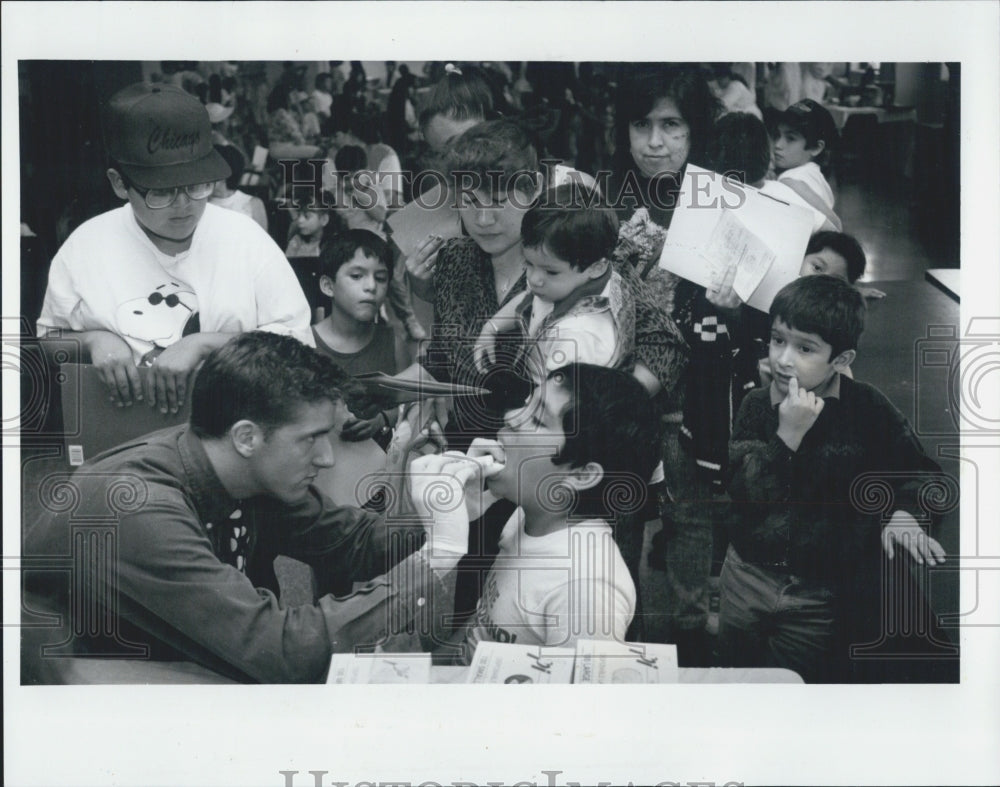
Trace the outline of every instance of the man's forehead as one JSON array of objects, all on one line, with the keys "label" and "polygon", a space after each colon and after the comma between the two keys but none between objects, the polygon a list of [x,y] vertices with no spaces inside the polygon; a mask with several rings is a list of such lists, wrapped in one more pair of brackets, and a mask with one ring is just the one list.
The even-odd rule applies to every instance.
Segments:
[{"label": "man's forehead", "polygon": [[312,402],[300,402],[292,411],[292,417],[283,427],[291,431],[302,432],[308,432],[321,429],[326,425],[327,430],[350,415],[342,399],[335,402],[325,398]]}]

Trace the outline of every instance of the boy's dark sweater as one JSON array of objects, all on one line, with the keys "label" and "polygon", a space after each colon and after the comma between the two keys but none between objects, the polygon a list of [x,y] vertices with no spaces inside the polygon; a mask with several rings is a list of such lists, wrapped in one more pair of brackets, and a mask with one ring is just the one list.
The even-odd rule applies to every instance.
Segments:
[{"label": "boy's dark sweater", "polygon": [[[746,396],[737,415],[730,444],[730,493],[741,514],[729,538],[744,561],[840,588],[877,556],[882,521],[879,515],[859,511],[852,499],[866,506],[891,489],[892,501],[885,504],[886,516],[899,509],[918,515],[917,494],[925,479],[915,478],[916,473],[940,473],[938,465],[927,457],[904,416],[873,386],[840,376],[839,398],[827,397],[823,410],[794,453],[778,437],[778,405],[772,403],[771,388],[755,390]],[[852,490],[852,483],[863,473],[881,474],[888,487]]]}]

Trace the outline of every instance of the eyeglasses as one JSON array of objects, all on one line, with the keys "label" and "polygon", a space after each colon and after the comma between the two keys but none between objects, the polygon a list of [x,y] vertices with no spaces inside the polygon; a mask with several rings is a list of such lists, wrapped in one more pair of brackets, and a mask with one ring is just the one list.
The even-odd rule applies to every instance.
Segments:
[{"label": "eyeglasses", "polygon": [[211,195],[214,189],[214,183],[210,182],[196,184],[180,187],[144,189],[138,186],[123,176],[122,179],[126,186],[131,188],[143,197],[145,204],[151,209],[161,209],[169,207],[175,202],[180,191],[183,190],[191,200],[200,200],[205,199]]}]

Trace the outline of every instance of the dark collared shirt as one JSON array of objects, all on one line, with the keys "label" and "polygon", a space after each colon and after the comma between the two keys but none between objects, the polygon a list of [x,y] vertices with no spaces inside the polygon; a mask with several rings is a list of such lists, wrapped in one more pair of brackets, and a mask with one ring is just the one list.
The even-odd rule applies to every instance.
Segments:
[{"label": "dark collared shirt", "polygon": [[[73,505],[56,505],[25,532],[24,556],[34,568],[44,568],[46,560],[62,571],[29,571],[26,587],[61,605],[76,633],[77,651],[109,653],[109,648],[132,652],[123,642],[147,646],[151,658],[190,659],[238,680],[264,682],[306,682],[323,680],[332,653],[375,644],[416,617],[429,613],[433,596],[447,597],[448,587],[435,575],[419,546],[423,534],[412,524],[395,528],[368,511],[336,507],[313,487],[303,503],[290,507],[267,497],[236,502],[228,495],[210,464],[200,439],[185,426],[162,430],[98,456],[71,476],[58,499]],[[289,608],[280,605],[273,561],[280,554],[308,563],[315,571],[319,600],[312,605]],[[247,527],[249,542],[245,574],[221,559],[234,526]],[[102,622],[98,629],[115,628],[111,636],[86,636],[94,612],[81,607],[81,601],[96,598]],[[103,527],[106,561],[88,559],[88,535]],[[65,565],[72,564],[67,585]]]},{"label": "dark collared shirt", "polygon": [[[826,404],[796,451],[791,451],[777,435],[781,397],[775,388],[752,390],[744,399],[734,424],[730,447],[730,492],[740,516],[730,532],[730,540],[745,561],[826,583],[840,581],[876,543],[882,524],[894,510],[906,510],[920,519],[919,488],[941,469],[924,452],[905,417],[874,387],[837,374],[820,393]],[[869,496],[884,495],[887,510],[871,511]],[[854,483],[867,483],[871,484],[867,492]]]}]

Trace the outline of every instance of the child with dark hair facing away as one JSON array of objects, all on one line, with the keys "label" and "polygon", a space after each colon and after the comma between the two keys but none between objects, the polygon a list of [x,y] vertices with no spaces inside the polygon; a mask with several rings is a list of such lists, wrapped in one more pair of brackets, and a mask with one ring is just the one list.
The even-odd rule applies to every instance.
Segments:
[{"label": "child with dark hair facing away", "polygon": [[[849,641],[857,641],[846,631],[879,616],[878,594],[866,596],[858,589],[879,586],[863,577],[879,574],[869,563],[879,555],[879,541],[890,559],[899,545],[919,563],[938,564],[946,557],[940,544],[924,532],[911,512],[918,512],[919,474],[940,472],[938,466],[926,456],[904,416],[876,389],[842,374],[854,359],[865,316],[864,298],[847,281],[827,275],[803,276],[783,288],[772,303],[769,357],[771,385],[747,394],[735,420],[730,446],[729,490],[742,520],[733,530],[721,578],[720,646],[727,665],[778,666],[796,670],[806,681],[827,681],[843,676]],[[891,486],[896,509],[884,526],[878,516],[860,512],[854,505],[856,480],[868,472]]]},{"label": "child with dark hair facing away", "polygon": [[827,163],[839,137],[838,131],[831,115],[823,106],[810,99],[804,99],[789,107],[778,119],[773,148],[774,163],[778,181],[787,185],[812,206],[825,214],[835,229],[839,231],[842,225],[834,210],[835,197],[821,169]]},{"label": "child with dark hair facing away", "polygon": [[710,168],[719,173],[735,179],[781,201],[800,206],[810,211],[813,217],[813,233],[822,229],[840,229],[827,217],[827,212],[816,207],[785,182],[766,179],[772,165],[772,144],[767,129],[762,120],[749,113],[728,113],[717,120],[707,150],[707,156]]},{"label": "child with dark hair facing away", "polygon": [[[317,351],[329,356],[351,376],[372,372],[382,372],[392,375],[409,365],[412,361],[403,342],[397,342],[394,331],[378,318],[392,276],[393,262],[387,242],[367,230],[348,230],[333,238],[321,251],[319,287],[322,293],[330,298],[329,316],[312,326]],[[365,439],[392,427],[395,420],[395,411],[387,411],[366,419],[359,419],[345,425],[343,436],[347,439]]]},{"label": "child with dark hair facing away", "polygon": [[[622,498],[641,508],[645,484],[660,454],[660,423],[647,392],[635,379],[621,371],[582,364],[564,367],[551,372],[522,408],[508,411],[496,440],[476,439],[467,453],[422,458],[421,472],[446,472],[475,463],[476,469],[463,491],[470,517],[499,497],[518,504],[503,530],[498,557],[490,570],[476,612],[460,636],[463,660],[469,662],[479,641],[571,647],[579,637],[623,640],[636,606],[636,588],[613,537],[611,522],[623,507]],[[487,492],[481,500],[484,478]]]},{"label": "child with dark hair facing away", "polygon": [[515,364],[519,372],[538,383],[554,369],[573,361],[611,367],[622,366],[631,360],[635,329],[635,307],[618,273],[612,270],[609,258],[617,242],[618,221],[613,209],[599,204],[600,195],[580,183],[569,182],[549,190],[524,216],[521,232],[524,250],[527,291],[507,302],[483,327],[475,352],[476,361],[483,372],[493,362],[498,334],[517,334],[521,350]]}]

